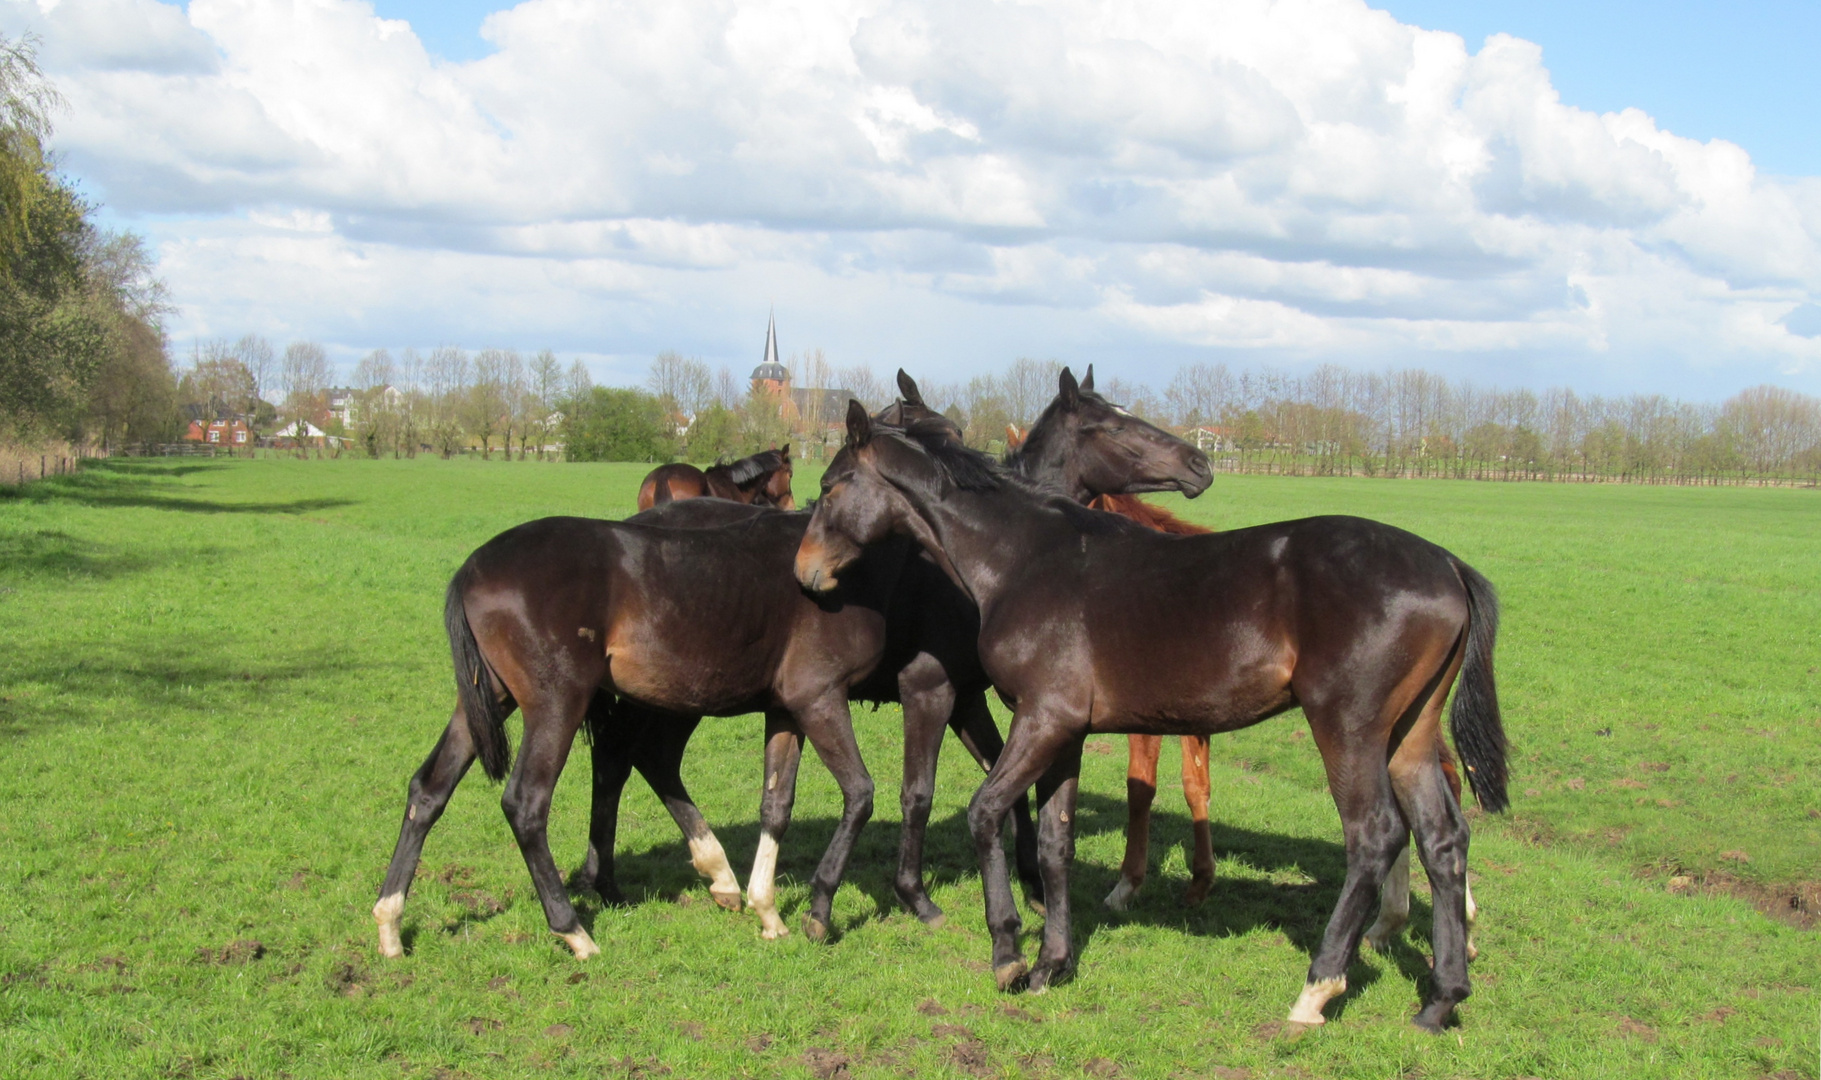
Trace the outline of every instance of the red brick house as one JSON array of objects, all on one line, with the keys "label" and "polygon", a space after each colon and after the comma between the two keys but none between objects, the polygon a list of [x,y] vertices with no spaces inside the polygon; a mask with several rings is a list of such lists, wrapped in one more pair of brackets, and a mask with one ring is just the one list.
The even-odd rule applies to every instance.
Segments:
[{"label": "red brick house", "polygon": [[253,435],[245,422],[237,418],[232,420],[216,420],[209,422],[193,419],[183,437],[184,441],[203,443],[238,449],[253,445]]}]

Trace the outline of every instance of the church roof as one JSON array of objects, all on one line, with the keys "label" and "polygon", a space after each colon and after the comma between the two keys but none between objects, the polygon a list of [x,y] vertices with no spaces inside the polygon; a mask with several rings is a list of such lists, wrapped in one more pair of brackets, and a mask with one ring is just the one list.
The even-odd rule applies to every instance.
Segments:
[{"label": "church roof", "polygon": [[774,361],[763,363],[754,369],[750,378],[755,379],[767,379],[782,382],[789,380],[789,373],[787,368],[783,365]]}]

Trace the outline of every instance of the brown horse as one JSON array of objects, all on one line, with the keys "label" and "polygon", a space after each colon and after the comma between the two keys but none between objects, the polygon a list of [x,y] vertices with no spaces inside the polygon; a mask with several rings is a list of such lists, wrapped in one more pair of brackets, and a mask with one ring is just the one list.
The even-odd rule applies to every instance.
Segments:
[{"label": "brown horse", "polygon": [[[851,688],[853,699],[902,702],[904,719],[903,829],[895,890],[906,907],[926,923],[939,923],[945,916],[929,897],[922,878],[922,854],[943,731],[950,727],[983,768],[990,768],[1003,744],[984,697],[990,683],[978,664],[978,615],[971,601],[920,551],[904,565],[888,609],[884,655],[871,676]],[[1048,407],[1033,429],[1033,453],[1009,457],[1011,466],[1035,481],[1089,496],[1108,489],[1175,490],[1194,496],[1212,479],[1205,457],[1192,446],[1124,412],[1091,392],[1091,373],[1070,408]],[[643,725],[621,721],[615,737],[596,736],[593,746],[596,785],[590,853],[572,880],[617,903],[620,897],[612,856],[620,790],[635,767],[667,803],[694,852],[707,845],[720,850],[682,786],[679,767],[690,730],[675,717],[661,717]],[[677,527],[721,525],[760,512],[717,500],[693,500],[644,512],[630,521]],[[897,377],[902,397],[874,419],[886,427],[921,424],[960,445],[961,430],[924,404],[914,380],[901,370]],[[1028,809],[1022,800],[1014,806],[1019,872],[1028,902],[1041,912],[1043,892]],[[729,887],[718,883],[709,890],[719,898]]]},{"label": "brown horse", "polygon": [[[1007,748],[971,803],[968,816],[981,866],[996,981],[1003,990],[1025,981],[1036,992],[1073,972],[1068,881],[1081,750],[1087,733],[1187,735],[1233,731],[1301,706],[1324,762],[1346,840],[1348,876],[1290,1019],[1320,1024],[1325,1004],[1343,991],[1376,891],[1413,831],[1433,888],[1434,994],[1414,1019],[1437,1032],[1469,993],[1464,896],[1468,827],[1436,756],[1436,733],[1446,697],[1459,676],[1451,723],[1477,795],[1492,812],[1507,806],[1505,746],[1491,668],[1498,608],[1490,583],[1452,554],[1405,531],[1356,517],[1321,517],[1199,536],[1166,536],[1035,490],[986,457],[912,428],[906,434],[874,429],[863,408],[850,406],[848,441],[823,475],[822,494],[796,557],[797,576],[807,590],[836,589],[867,547],[897,534],[914,538],[979,605],[981,661],[996,687],[1015,703]],[[1017,920],[998,831],[1014,798],[1036,783],[1047,911],[1038,961],[1028,968],[1017,947]]]},{"label": "brown horse", "polygon": [[643,511],[671,501],[708,496],[749,504],[793,510],[795,503],[791,488],[792,470],[789,443],[780,450],[768,450],[725,464],[716,464],[705,471],[684,462],[661,465],[650,472],[641,483],[637,500],[638,510]]},{"label": "brown horse", "polygon": [[[883,550],[837,595],[810,599],[786,572],[808,521],[804,514],[758,513],[719,528],[663,528],[640,523],[549,517],[505,531],[476,550],[456,573],[446,593],[445,622],[454,661],[457,703],[445,731],[412,780],[398,842],[374,911],[384,955],[401,956],[400,918],[425,837],[476,756],[494,780],[511,770],[501,800],[551,927],[583,959],[598,951],[568,898],[545,839],[550,797],[585,715],[592,729],[612,733],[615,697],[639,705],[638,728],[650,732],[654,718],[672,717],[684,740],[700,716],[766,713],[765,783],[760,812],[761,833],[748,893],[769,938],[783,932],[773,888],[779,839],[788,826],[802,739],[807,736],[843,790],[843,815],[815,877],[809,919],[823,927],[858,830],[870,816],[873,787],[853,735],[847,704],[849,689],[876,666],[884,645],[884,611],[907,551]],[[680,813],[698,867],[718,878],[726,862],[711,834],[695,835]],[[503,725],[515,706],[524,717],[523,745],[514,764]]]},{"label": "brown horse", "polygon": [[[1147,875],[1151,807],[1155,797],[1163,736],[1131,734],[1128,738],[1128,817],[1125,852],[1118,881],[1103,902],[1114,911],[1127,911]],[[1182,783],[1191,818],[1193,837],[1190,883],[1183,900],[1190,905],[1202,902],[1213,888],[1215,866],[1208,812],[1211,788],[1209,769],[1209,738],[1205,735],[1182,736]],[[1365,933],[1365,940],[1375,949],[1385,952],[1407,923],[1410,909],[1409,848],[1403,848],[1382,885],[1377,919]],[[1175,535],[1198,535],[1213,532],[1130,495],[1101,495],[1088,504],[1090,508],[1120,515],[1157,532]],[[1452,752],[1438,729],[1436,751],[1456,804],[1462,801],[1462,786]],[[1470,932],[1478,914],[1470,884],[1464,886],[1466,917]],[[1468,955],[1472,958],[1478,955],[1469,932]]]}]

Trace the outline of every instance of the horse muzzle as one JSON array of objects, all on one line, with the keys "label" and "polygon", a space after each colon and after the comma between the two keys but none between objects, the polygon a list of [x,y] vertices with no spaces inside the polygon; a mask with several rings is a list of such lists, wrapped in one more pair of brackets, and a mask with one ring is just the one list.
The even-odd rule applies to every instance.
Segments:
[{"label": "horse muzzle", "polygon": [[828,559],[826,550],[820,545],[806,539],[799,548],[795,561],[795,575],[801,587],[811,592],[822,593],[834,589],[838,583],[834,568]]}]

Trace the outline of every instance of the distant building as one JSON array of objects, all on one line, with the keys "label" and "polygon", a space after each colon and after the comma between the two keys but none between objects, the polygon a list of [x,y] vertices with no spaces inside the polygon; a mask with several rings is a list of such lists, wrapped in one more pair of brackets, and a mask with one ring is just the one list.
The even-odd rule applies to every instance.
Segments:
[{"label": "distant building", "polygon": [[794,422],[807,421],[803,426],[824,428],[844,425],[848,400],[853,396],[850,390],[842,388],[821,388],[793,387],[789,369],[779,361],[775,333],[775,317],[769,319],[763,360],[751,373],[752,392],[777,398],[779,414]]},{"label": "distant building", "polygon": [[183,437],[184,441],[236,448],[243,448],[253,444],[253,434],[243,418],[208,420],[192,419]]}]

